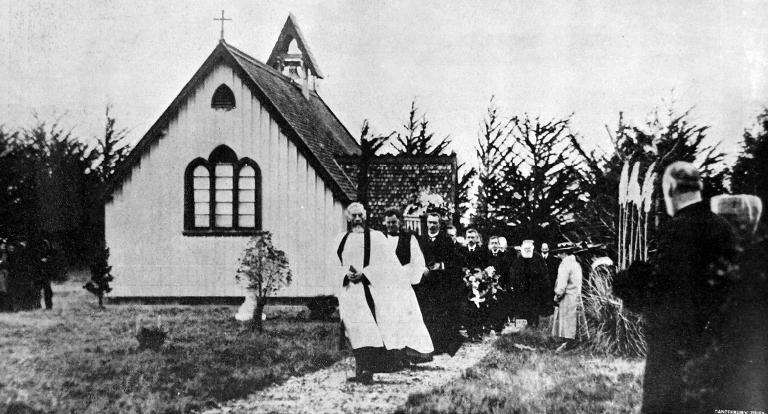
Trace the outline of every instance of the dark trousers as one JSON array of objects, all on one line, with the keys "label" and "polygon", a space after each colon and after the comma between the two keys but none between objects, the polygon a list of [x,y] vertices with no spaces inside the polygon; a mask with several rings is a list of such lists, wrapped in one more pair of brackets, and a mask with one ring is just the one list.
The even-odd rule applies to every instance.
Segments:
[{"label": "dark trousers", "polygon": [[12,303],[9,295],[5,292],[4,291],[0,291],[0,312],[4,312],[12,310]]},{"label": "dark trousers", "polygon": [[53,294],[50,280],[41,280],[36,282],[36,291],[38,292],[42,289],[45,306],[46,309],[52,309],[52,300]]},{"label": "dark trousers", "polygon": [[512,301],[507,293],[501,293],[497,295],[497,301],[491,305],[490,314],[491,326],[498,334],[502,331],[512,313],[511,309],[512,305]]}]

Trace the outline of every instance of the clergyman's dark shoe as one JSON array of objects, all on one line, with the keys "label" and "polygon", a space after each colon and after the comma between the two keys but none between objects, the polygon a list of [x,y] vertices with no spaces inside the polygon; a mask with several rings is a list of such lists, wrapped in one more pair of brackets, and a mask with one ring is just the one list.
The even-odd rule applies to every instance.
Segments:
[{"label": "clergyman's dark shoe", "polygon": [[431,362],[433,359],[432,355],[427,353],[427,354],[416,351],[410,348],[406,348],[405,353],[407,360],[410,364],[417,364],[422,363]]}]

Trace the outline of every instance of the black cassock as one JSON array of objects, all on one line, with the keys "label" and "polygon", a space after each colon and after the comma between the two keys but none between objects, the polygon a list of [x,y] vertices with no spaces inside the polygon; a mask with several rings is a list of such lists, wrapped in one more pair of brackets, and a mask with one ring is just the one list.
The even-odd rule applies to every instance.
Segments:
[{"label": "black cassock", "polygon": [[463,338],[459,332],[462,318],[462,311],[465,300],[465,289],[459,265],[455,261],[456,256],[453,244],[447,235],[442,231],[433,239],[426,235],[419,238],[419,243],[424,256],[427,267],[431,268],[436,263],[440,263],[445,268],[440,270],[430,270],[421,280],[419,284],[413,286],[422,312],[422,316],[431,338],[435,349],[434,354],[447,353],[453,356],[460,348]]},{"label": "black cassock", "polygon": [[718,371],[709,377],[717,378],[722,389],[715,389],[712,403],[713,407],[724,407],[728,409],[751,410],[757,411],[768,406],[768,336],[768,325],[764,322],[768,311],[768,239],[745,240],[740,243],[744,250],[740,254],[737,268],[731,270],[731,279],[735,281],[723,310],[724,327],[719,352],[710,353],[712,358],[716,358]]},{"label": "black cassock", "polygon": [[698,202],[682,209],[663,227],[659,239],[658,258],[651,264],[634,264],[625,272],[618,274],[614,284],[614,293],[622,299],[627,307],[644,314],[647,352],[643,386],[642,413],[696,412],[686,400],[686,390],[683,372],[686,364],[703,353],[717,325],[717,314],[724,301],[729,285],[724,269],[735,255],[734,236],[727,222],[710,211],[708,203]]},{"label": "black cassock", "polygon": [[554,294],[547,291],[547,270],[543,257],[535,252],[531,258],[525,258],[518,255],[511,268],[510,276],[512,289],[512,299],[514,303],[514,313],[518,316],[525,318],[529,325],[537,326],[538,316],[544,313],[546,308],[550,303],[547,298],[551,298]]}]

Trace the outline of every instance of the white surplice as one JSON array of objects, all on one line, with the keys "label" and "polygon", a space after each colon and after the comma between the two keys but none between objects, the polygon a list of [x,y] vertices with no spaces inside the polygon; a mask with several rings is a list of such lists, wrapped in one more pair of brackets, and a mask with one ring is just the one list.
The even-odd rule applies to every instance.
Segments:
[{"label": "white surplice", "polygon": [[[433,349],[429,334],[423,322],[416,298],[407,275],[397,259],[390,241],[381,232],[370,230],[370,250],[369,265],[364,268],[364,233],[349,233],[339,262],[337,250],[346,232],[339,235],[332,246],[333,250],[329,256],[334,264],[328,268],[334,273],[335,292],[339,300],[339,311],[347,335],[353,348],[384,346],[388,349],[400,349],[408,347],[422,353],[431,353]],[[375,319],[370,311],[365,298],[363,283],[349,283],[343,287],[343,280],[350,266],[363,273],[370,282],[369,288],[375,307]]]}]

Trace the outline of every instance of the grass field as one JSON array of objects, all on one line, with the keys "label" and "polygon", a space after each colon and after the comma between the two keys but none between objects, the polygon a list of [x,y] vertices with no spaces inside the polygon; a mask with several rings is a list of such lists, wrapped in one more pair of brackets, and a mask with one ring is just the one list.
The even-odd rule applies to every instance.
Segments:
[{"label": "grass field", "polygon": [[[0,315],[0,411],[34,412],[26,409],[57,412],[127,413],[136,412],[185,412],[226,400],[245,396],[258,389],[292,376],[325,367],[344,356],[338,349],[338,323],[307,322],[285,317],[267,321],[264,333],[259,334],[233,319],[235,306],[110,305],[99,310],[94,297],[80,288],[81,283],[73,281],[55,287],[54,308],[51,312],[41,310]],[[139,351],[135,333],[137,315],[147,324],[155,325],[158,315],[169,338],[160,352]]]},{"label": "grass field", "polygon": [[[633,413],[639,412],[642,393],[641,383],[643,363],[641,359],[627,359],[588,355],[582,349],[556,352],[559,342],[546,335],[546,329],[536,330],[525,330],[520,333],[503,335],[496,342],[492,351],[474,367],[467,370],[461,379],[426,393],[411,394],[406,404],[398,409],[399,413]],[[535,350],[521,349],[519,345],[531,347]]]}]

